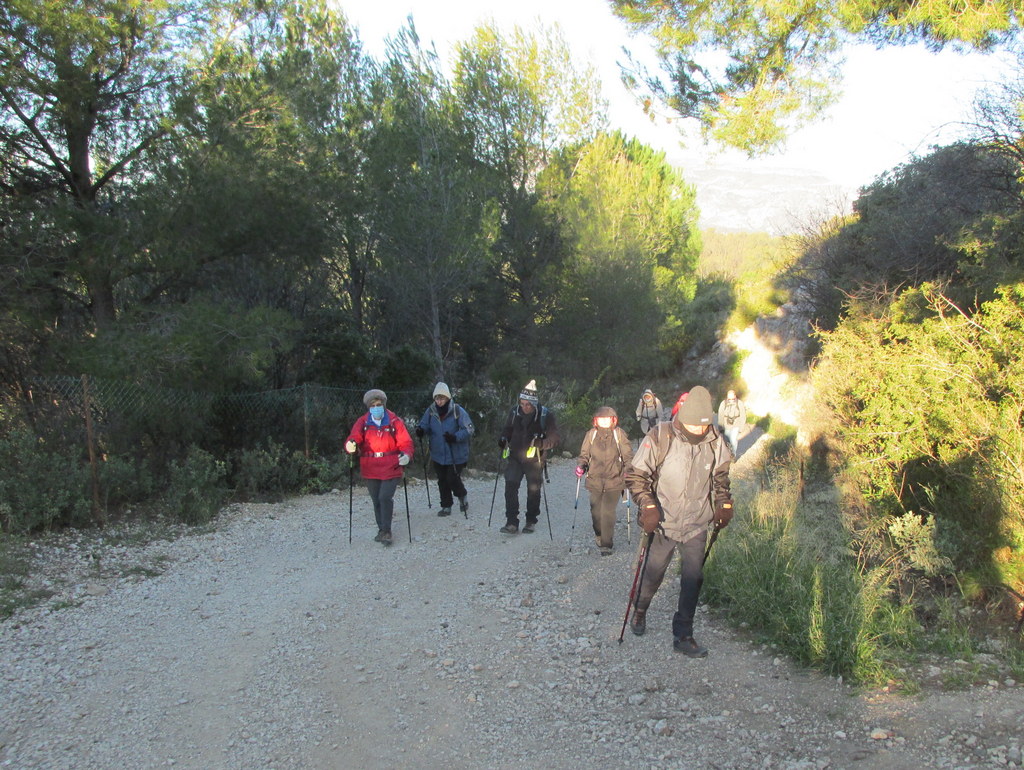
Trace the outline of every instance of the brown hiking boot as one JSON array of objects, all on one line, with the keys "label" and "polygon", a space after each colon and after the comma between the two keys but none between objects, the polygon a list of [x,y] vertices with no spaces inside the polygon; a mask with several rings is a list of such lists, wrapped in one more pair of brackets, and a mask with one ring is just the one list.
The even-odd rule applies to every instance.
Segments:
[{"label": "brown hiking boot", "polygon": [[639,636],[644,634],[646,630],[646,614],[647,610],[637,607],[634,611],[632,619],[630,624],[630,628],[633,634]]}]

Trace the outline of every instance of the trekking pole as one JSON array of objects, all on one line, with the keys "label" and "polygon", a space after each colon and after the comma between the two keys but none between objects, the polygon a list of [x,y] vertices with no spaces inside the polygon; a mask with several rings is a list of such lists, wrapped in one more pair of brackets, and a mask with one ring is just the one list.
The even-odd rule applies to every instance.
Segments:
[{"label": "trekking pole", "polygon": [[576,518],[576,514],[578,507],[579,498],[582,476],[578,476],[577,480],[574,507],[574,511],[570,536],[570,543],[569,552],[571,553],[573,548],[575,524]]},{"label": "trekking pole", "polygon": [[423,464],[426,493],[428,505],[428,509],[431,509],[431,505],[429,489],[429,482],[427,462],[427,455],[423,448],[422,436],[419,440],[420,444],[420,450],[423,457]]},{"label": "trekking pole", "polygon": [[542,492],[549,533],[549,538],[553,543],[553,537],[550,516],[546,494],[546,483],[550,483],[550,478],[549,480],[546,460],[541,459],[543,476],[542,483]]},{"label": "trekking pole", "polygon": [[352,529],[353,507],[353,483],[355,459],[354,453],[353,455],[349,455],[349,534],[348,541],[351,546],[352,540]]},{"label": "trekking pole", "polygon": [[409,542],[412,543],[411,526],[411,520],[408,500],[407,477],[403,474],[403,482],[407,520]]},{"label": "trekking pole", "polygon": [[631,514],[631,495],[630,490],[626,489],[626,497],[627,519],[627,543],[631,545],[631,530],[630,526]]},{"label": "trekking pole", "polygon": [[622,644],[625,629],[627,624],[630,612],[634,606],[634,599],[638,603],[639,598],[638,593],[638,586],[642,586],[643,575],[645,571],[649,554],[651,541],[655,533],[648,533],[642,543],[641,551],[637,560],[637,567],[631,588],[626,612],[618,640],[618,644]]},{"label": "trekking pole", "polygon": [[706,563],[711,549],[719,535],[721,527],[716,523],[704,554],[702,565]]},{"label": "trekking pole", "polygon": [[488,528],[491,524],[491,522],[496,495],[497,486],[501,473],[501,461],[507,456],[507,446],[501,453],[499,457],[498,467],[496,474],[494,485],[494,489],[492,493],[492,499],[488,521]]}]

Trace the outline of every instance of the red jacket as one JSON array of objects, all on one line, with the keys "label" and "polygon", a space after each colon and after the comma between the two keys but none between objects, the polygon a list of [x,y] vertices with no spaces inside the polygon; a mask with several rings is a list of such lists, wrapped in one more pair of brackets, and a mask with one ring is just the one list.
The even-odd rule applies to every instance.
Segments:
[{"label": "red jacket", "polygon": [[373,479],[384,480],[401,477],[404,473],[398,463],[398,456],[401,452],[412,458],[414,450],[414,444],[402,420],[389,410],[385,410],[385,415],[381,425],[377,426],[370,421],[368,413],[364,413],[355,423],[347,439],[355,442],[360,459],[360,472],[364,479]]}]

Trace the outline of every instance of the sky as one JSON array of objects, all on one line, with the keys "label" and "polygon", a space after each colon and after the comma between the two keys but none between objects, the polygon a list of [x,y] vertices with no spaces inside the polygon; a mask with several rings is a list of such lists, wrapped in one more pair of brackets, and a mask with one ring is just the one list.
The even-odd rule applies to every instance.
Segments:
[{"label": "sky", "polygon": [[[1008,58],[982,54],[932,53],[919,46],[881,49],[860,45],[847,50],[842,70],[841,99],[816,122],[791,135],[784,152],[753,160],[740,153],[702,145],[693,130],[683,147],[678,126],[649,120],[619,79],[619,62],[624,60],[623,46],[642,51],[645,41],[632,35],[614,15],[605,0],[334,0],[358,32],[369,54],[383,55],[385,38],[398,31],[412,15],[421,40],[434,44],[446,63],[454,43],[467,39],[478,24],[490,20],[504,28],[559,25],[577,59],[595,67],[603,85],[611,126],[665,151],[669,162],[681,168],[686,179],[696,185],[703,226],[728,226],[731,191],[744,190],[762,200],[748,201],[744,216],[758,220],[751,229],[785,230],[785,223],[817,212],[812,197],[828,195],[831,207],[849,205],[859,188],[869,184],[883,172],[963,135],[977,91],[998,82],[1011,68]],[[817,182],[798,196],[772,196],[771,186],[778,172],[795,181],[816,176]],[[766,188],[757,193],[755,178]],[[793,206],[808,208],[808,212],[792,211]]]}]

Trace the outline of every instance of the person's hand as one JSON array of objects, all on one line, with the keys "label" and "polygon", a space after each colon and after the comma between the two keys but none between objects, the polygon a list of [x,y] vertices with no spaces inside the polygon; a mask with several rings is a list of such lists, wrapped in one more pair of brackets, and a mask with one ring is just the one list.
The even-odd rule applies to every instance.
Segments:
[{"label": "person's hand", "polygon": [[640,525],[645,533],[650,534],[656,531],[662,520],[657,505],[650,503],[643,506],[640,511],[639,516]]},{"label": "person's hand", "polygon": [[500,449],[504,450],[508,445],[508,441],[506,437],[502,436],[498,440],[498,445]]},{"label": "person's hand", "polygon": [[356,442],[352,440],[348,440],[345,445],[345,449],[346,453],[350,454],[354,454],[356,452],[357,448]]},{"label": "person's hand", "polygon": [[406,466],[410,461],[410,456],[404,453],[399,453],[398,458],[398,462],[399,466]]},{"label": "person's hand", "polygon": [[417,437],[418,438],[422,438],[424,436],[425,432],[423,427],[418,425],[415,429],[415,433]]},{"label": "person's hand", "polygon": [[446,443],[453,444],[457,442],[457,438],[453,433],[449,432],[444,432],[443,437]]},{"label": "person's hand", "polygon": [[582,465],[577,465],[575,471],[577,478],[581,477],[588,471],[589,467],[586,463]]},{"label": "person's hand", "polygon": [[716,507],[715,518],[715,524],[720,529],[727,527],[733,516],[733,507],[732,502],[723,502]]},{"label": "person's hand", "polygon": [[546,438],[546,432],[544,432],[534,433],[533,438],[535,440],[542,440]]}]

